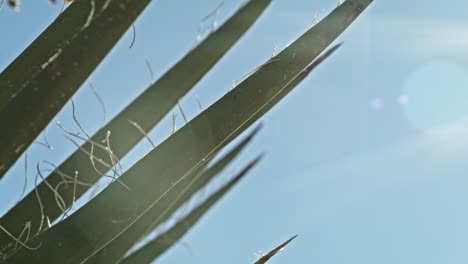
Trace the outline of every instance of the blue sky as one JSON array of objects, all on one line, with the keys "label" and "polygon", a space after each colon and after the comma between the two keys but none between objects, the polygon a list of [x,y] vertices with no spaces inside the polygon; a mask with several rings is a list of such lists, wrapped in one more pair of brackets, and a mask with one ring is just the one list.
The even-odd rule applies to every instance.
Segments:
[{"label": "blue sky", "polygon": [[[258,251],[266,252],[296,233],[299,237],[270,263],[345,263],[349,264],[384,263],[466,263],[468,259],[468,165],[468,103],[468,23],[466,19],[467,1],[457,0],[443,3],[439,1],[377,1],[338,39],[345,44],[293,92],[263,118],[264,128],[241,158],[226,171],[226,176],[235,173],[241,166],[260,153],[266,153],[266,157],[256,169],[218,204],[203,219],[183,240],[191,249],[178,244],[161,258],[162,263],[253,263]],[[194,46],[200,19],[219,5],[220,0],[189,1],[185,0],[159,0],[152,3],[136,23],[136,42],[130,50],[132,33],[128,32],[90,78],[106,105],[107,119],[117,113],[152,82],[144,61],[147,57],[157,77]],[[317,12],[323,17],[337,5],[336,1],[276,0],[248,33],[206,77],[181,102],[190,119],[199,114],[195,94],[206,107],[225,94],[235,81],[268,59],[276,45],[279,51],[308,28]],[[23,1],[20,13],[4,7],[0,10],[0,70],[4,69],[56,16],[61,8],[50,6],[47,0]],[[60,135],[59,130],[53,123],[46,131],[54,150],[50,151],[37,145],[28,150],[30,167],[45,156],[58,164],[75,148]],[[84,86],[75,96],[78,117],[88,131],[95,131],[103,121],[100,106],[88,86]],[[22,159],[0,184],[0,194],[9,198],[0,204],[0,214],[16,202],[23,186],[23,161]],[[171,133],[170,117],[149,134],[156,142],[160,142]],[[127,168],[152,148],[147,142],[142,142],[136,151],[123,161]],[[231,0],[224,3],[219,20],[225,20],[243,1]],[[71,118],[71,108],[68,104],[57,118],[70,128],[75,128]],[[179,113],[178,126],[184,125]],[[34,175],[29,175],[31,184]]]}]

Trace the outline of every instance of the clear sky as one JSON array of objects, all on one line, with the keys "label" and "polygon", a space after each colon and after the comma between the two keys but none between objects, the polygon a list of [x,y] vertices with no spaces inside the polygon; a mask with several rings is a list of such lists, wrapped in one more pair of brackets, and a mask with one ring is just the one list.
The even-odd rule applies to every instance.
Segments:
[{"label": "clear sky", "polygon": [[[375,0],[371,7],[338,39],[345,44],[293,92],[263,119],[264,128],[241,158],[227,170],[226,176],[231,175],[259,153],[266,153],[266,157],[257,168],[205,216],[182,241],[189,246],[177,245],[161,258],[162,263],[253,263],[258,251],[266,252],[293,235],[300,236],[270,263],[370,264],[467,263],[468,257],[468,80],[468,22],[466,18],[468,2],[464,0],[440,1]],[[133,33],[128,32],[90,78],[106,105],[107,119],[117,113],[152,82],[144,61],[147,57],[157,77],[194,46],[200,19],[219,5],[220,1],[159,0],[152,3],[136,23],[136,38],[134,46],[129,49]],[[181,102],[190,119],[199,114],[195,94],[206,107],[225,94],[235,81],[268,59],[275,47],[280,50],[308,28],[317,13],[321,18],[337,4],[335,0],[274,0],[272,5],[250,31],[204,79]],[[56,16],[61,8],[49,5],[47,0],[23,1],[20,13],[3,6],[0,11],[0,70],[4,69]],[[53,123],[46,131],[54,150],[50,151],[38,145],[29,150],[29,163],[31,168],[43,157],[58,163],[74,150],[74,146],[61,137],[57,126]],[[103,116],[100,106],[87,85],[75,95],[78,118],[88,131],[95,131],[101,124]],[[0,196],[8,198],[0,203],[0,214],[17,202],[23,186],[23,159],[0,183]],[[170,117],[149,134],[157,143],[167,137],[171,131]],[[126,168],[152,148],[144,141],[124,162]],[[241,0],[226,0],[221,11],[221,23],[241,4]],[[76,129],[71,119],[71,108],[68,104],[57,118],[71,129]],[[184,125],[179,113],[178,126]],[[31,172],[29,184],[35,176]]]}]

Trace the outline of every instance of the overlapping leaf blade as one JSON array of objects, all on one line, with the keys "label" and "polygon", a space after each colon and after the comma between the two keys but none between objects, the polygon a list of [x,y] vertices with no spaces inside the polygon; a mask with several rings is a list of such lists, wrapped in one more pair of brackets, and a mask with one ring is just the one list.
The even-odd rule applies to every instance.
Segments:
[{"label": "overlapping leaf blade", "polygon": [[[146,233],[145,230],[149,230],[148,227],[151,222],[155,225],[165,222],[167,216],[176,209],[194,193],[220,172],[226,166],[234,159],[255,134],[258,128],[253,133],[244,139],[241,143],[222,159],[210,168],[205,171],[201,177],[196,177],[190,189],[184,196],[180,197],[176,202],[165,214],[159,215],[158,208],[154,207],[121,235],[110,243],[91,259],[88,263],[97,263],[100,261],[111,260],[117,254],[122,254],[132,243],[140,235]],[[299,75],[285,88],[261,111],[257,113],[257,118],[261,117],[266,111],[270,109],[293,89],[310,74],[312,70],[316,68],[321,63],[340,47],[341,43],[334,46],[318,58]],[[187,216],[191,219],[198,218],[211,206],[204,206],[206,209],[195,211],[193,216]],[[158,249],[151,254],[155,254],[164,248],[160,242],[166,238],[161,238],[154,241],[154,245],[158,245]],[[171,233],[183,235],[187,230],[181,234],[180,227],[175,227],[176,230],[170,231]],[[172,200],[172,197],[168,196],[164,200]],[[168,234],[166,237],[174,238],[174,236]],[[162,204],[158,206],[164,208]],[[192,220],[186,220],[190,223]],[[167,244],[168,247],[173,244]],[[186,229],[189,226],[185,225]],[[144,251],[149,250],[149,248]]]},{"label": "overlapping leaf blade", "polygon": [[[254,117],[298,75],[370,4],[373,0],[352,0],[344,3],[338,7],[329,15],[248,78],[237,87],[157,147],[123,175],[120,179],[134,191],[130,192],[117,183],[112,184],[94,199],[69,218],[43,233],[36,241],[48,241],[34,252],[22,249],[10,258],[10,263],[39,262],[58,261],[62,263],[81,263],[122,233],[173,190],[176,185],[202,164],[202,160],[210,156],[255,121]],[[58,250],[67,254],[63,256],[53,256],[49,253]]]},{"label": "overlapping leaf blade", "polygon": [[232,188],[255,164],[258,160],[255,160],[251,163],[226,184],[207,199],[171,228],[156,238],[150,241],[141,248],[131,254],[123,259],[119,264],[141,264],[150,263],[157,258],[174,244],[192,228],[208,210]]},{"label": "overlapping leaf blade", "polygon": [[151,0],[134,1],[130,0],[91,0],[89,1],[78,1],[72,5],[11,64],[0,75],[0,123],[4,125],[0,131],[0,179],[14,163],[71,97],[99,64]]},{"label": "overlapping leaf blade", "polygon": [[[171,211],[166,212],[166,214],[160,215],[159,211],[166,207],[161,201],[158,205],[158,207],[154,207],[123,233],[107,245],[97,254],[92,257],[87,263],[99,263],[99,261],[112,260],[120,255],[133,244],[136,239],[149,230],[148,226],[151,224],[159,224],[165,221],[164,216],[168,216],[168,214],[179,207],[188,197],[206,183],[210,179],[214,176],[228,164],[250,140],[254,134],[251,134],[227,155],[211,168],[204,172],[204,174],[198,179],[192,179],[192,181],[196,181],[191,187],[187,194],[179,199],[175,205],[171,207]],[[342,45],[340,44],[334,46],[317,59],[302,72],[268,104],[269,107],[264,108],[256,114],[253,118],[256,119],[260,118],[265,112],[276,104],[282,98],[310,74],[313,69],[314,69]],[[164,199],[164,201],[170,201],[174,198],[168,195]],[[183,179],[186,181],[196,174],[192,173],[187,179]],[[258,130],[258,127],[254,132]]]},{"label": "overlapping leaf blade", "polygon": [[[143,134],[128,122],[130,120],[138,124],[141,129],[148,131],[164,117],[183,95],[187,93],[218,61],[252,25],[269,5],[272,0],[252,0],[247,3],[223,25],[209,36],[199,45],[188,53],[182,60],[173,67],[159,80],[152,85],[110,122],[96,133],[91,139],[95,142],[100,142],[106,137],[107,131],[111,131],[112,152],[119,160],[138,142],[143,138]],[[55,187],[63,181],[61,174],[74,175],[75,170],[79,172],[80,180],[91,184],[95,182],[102,176],[93,166],[90,161],[89,154],[92,147],[90,141],[81,148],[89,153],[78,150],[59,166],[57,170],[47,178],[47,183],[44,182],[37,187],[37,191],[44,206],[44,213],[52,222],[64,212],[56,203],[55,195],[48,185]],[[0,219],[0,225],[9,230],[13,234],[17,235],[21,233],[24,223],[30,222],[32,230],[36,230],[40,227],[42,213],[39,207],[35,191],[31,192],[18,204]],[[81,185],[74,188],[62,188],[58,190],[66,206],[71,206],[74,197],[78,198],[90,187]],[[93,155],[95,159],[95,165],[98,170],[104,172],[109,169],[111,163],[108,152],[94,145]],[[12,242],[11,237],[0,237],[0,248]]]},{"label": "overlapping leaf blade", "polygon": [[[257,133],[260,127],[257,127],[235,147],[209,168],[201,172],[196,172],[183,179],[174,189],[174,191],[165,196],[157,205],[153,207],[135,222],[134,224],[113,240],[85,263],[112,263],[116,262],[123,257],[132,246],[141,239],[153,229],[168,220],[171,215],[193,196],[197,192],[216,176],[225,169],[228,164],[242,151]],[[251,164],[255,164],[258,160]]]}]

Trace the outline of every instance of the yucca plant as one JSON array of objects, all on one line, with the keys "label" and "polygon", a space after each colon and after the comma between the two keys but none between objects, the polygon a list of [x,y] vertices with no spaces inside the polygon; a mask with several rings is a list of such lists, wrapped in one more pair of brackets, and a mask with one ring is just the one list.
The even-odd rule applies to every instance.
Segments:
[{"label": "yucca plant", "polygon": [[[269,5],[272,0],[250,0],[222,25],[210,34],[108,123],[92,135],[80,127],[79,134],[64,129],[64,135],[77,145],[76,151],[47,175],[38,166],[36,187],[0,219],[0,262],[5,263],[150,263],[159,256],[186,233],[208,209],[242,178],[259,161],[260,157],[247,164],[239,173],[183,217],[180,221],[161,233],[154,239],[145,239],[149,233],[162,225],[195,194],[201,190],[233,160],[253,138],[259,127],[255,128],[222,157],[214,159],[221,150],[261,117],[301,82],[312,70],[332,53],[339,45],[320,55],[353,21],[373,0],[349,0],[338,6],[335,10],[282,51],[261,65],[224,96],[161,143],[124,173],[119,168],[119,162],[178,102],[223,56],[252,25]],[[45,128],[64,105],[70,102],[75,110],[75,106],[71,98],[150,2],[146,0],[78,0],[71,5],[17,58],[0,74],[0,123],[5,124],[0,131],[0,180]],[[70,206],[103,177],[112,177],[113,181],[99,194],[70,215]],[[264,263],[293,239],[290,239],[255,263]],[[144,245],[132,250],[137,243]]]}]

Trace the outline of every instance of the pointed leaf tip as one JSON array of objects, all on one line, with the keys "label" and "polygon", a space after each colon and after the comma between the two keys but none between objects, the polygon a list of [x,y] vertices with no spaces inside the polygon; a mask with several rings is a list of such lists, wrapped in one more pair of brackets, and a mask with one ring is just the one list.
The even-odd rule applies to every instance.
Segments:
[{"label": "pointed leaf tip", "polygon": [[263,127],[263,123],[260,123],[247,135],[246,140],[247,140],[251,141],[250,140],[257,135],[262,128]]},{"label": "pointed leaf tip", "polygon": [[296,235],[295,235],[271,251],[267,254],[262,257],[257,261],[253,264],[263,264],[267,262],[269,260],[275,255],[279,252],[287,245],[298,236]]},{"label": "pointed leaf tip", "polygon": [[263,157],[263,155],[260,155],[252,161],[243,168],[241,172],[239,172],[237,176],[233,179],[233,182],[237,182],[238,181],[246,175],[250,170],[254,168]]}]

